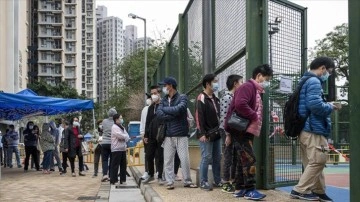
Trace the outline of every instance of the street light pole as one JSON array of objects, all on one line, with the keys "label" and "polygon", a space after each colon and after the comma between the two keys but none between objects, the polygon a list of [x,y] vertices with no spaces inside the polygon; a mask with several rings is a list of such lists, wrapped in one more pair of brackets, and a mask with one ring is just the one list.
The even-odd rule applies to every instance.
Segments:
[{"label": "street light pole", "polygon": [[147,44],[146,25],[146,19],[138,16],[134,14],[131,13],[127,16],[133,19],[139,19],[143,20],[144,24],[144,92],[145,90],[144,97],[144,103],[146,107],[146,103],[147,95],[146,97],[147,89]]}]

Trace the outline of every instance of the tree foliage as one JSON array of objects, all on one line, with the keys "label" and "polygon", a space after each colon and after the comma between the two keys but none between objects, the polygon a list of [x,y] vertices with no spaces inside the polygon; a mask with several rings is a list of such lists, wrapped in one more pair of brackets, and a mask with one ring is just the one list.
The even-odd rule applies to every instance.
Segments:
[{"label": "tree foliage", "polygon": [[[112,107],[114,107],[124,116],[125,120],[140,120],[140,113],[143,107],[144,99],[144,50],[142,49],[132,55],[127,56],[120,62],[115,71],[119,80],[116,83],[115,87],[110,90],[109,95],[110,93],[109,99],[106,105],[103,105],[103,115],[105,115],[107,110]],[[149,84],[163,54],[164,50],[163,46],[156,46],[148,49],[147,52],[147,73],[148,77],[147,80]]]},{"label": "tree foliage", "polygon": [[311,54],[311,59],[320,56],[326,56],[331,57],[334,61],[336,66],[335,70],[338,76],[345,77],[349,82],[349,62],[348,58],[349,54],[349,40],[348,36],[349,30],[348,25],[349,24],[345,23],[335,27],[334,30],[328,33],[325,38],[316,41],[316,45],[314,49]]}]

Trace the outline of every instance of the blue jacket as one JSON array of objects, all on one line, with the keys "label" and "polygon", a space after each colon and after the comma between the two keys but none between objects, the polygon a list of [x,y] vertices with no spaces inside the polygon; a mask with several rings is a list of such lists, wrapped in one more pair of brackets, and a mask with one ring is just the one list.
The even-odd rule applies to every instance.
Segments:
[{"label": "blue jacket", "polygon": [[180,95],[177,91],[176,93],[171,99],[170,104],[169,101],[169,96],[167,95],[162,99],[160,103],[156,112],[156,114],[158,117],[160,121],[164,121],[165,125],[165,131],[166,137],[181,137],[188,136],[189,126],[188,128],[187,113],[187,96],[183,94]]},{"label": "blue jacket", "polygon": [[303,130],[309,132],[328,137],[331,131],[331,121],[330,116],[333,109],[332,105],[326,102],[322,97],[323,93],[321,80],[314,73],[310,72],[306,72],[300,81],[309,76],[313,76],[306,81],[302,88],[300,92],[299,109],[298,107],[299,113],[302,117],[308,117]]}]

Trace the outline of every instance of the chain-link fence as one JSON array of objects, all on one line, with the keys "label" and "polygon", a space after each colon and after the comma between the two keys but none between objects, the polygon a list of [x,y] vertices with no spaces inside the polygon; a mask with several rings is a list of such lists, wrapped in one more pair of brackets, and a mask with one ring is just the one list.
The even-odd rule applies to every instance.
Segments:
[{"label": "chain-link fence", "polygon": [[[179,24],[166,48],[167,51],[159,64],[156,76],[157,82],[167,76],[172,76],[178,79],[179,86],[183,86],[181,93],[187,93],[189,98],[188,107],[193,113],[194,111],[196,97],[203,89],[200,84],[204,71],[203,63],[206,58],[202,55],[209,46],[213,48],[213,64],[212,71],[218,76],[220,87],[219,97],[226,91],[226,80],[229,75],[234,74],[242,75],[246,79],[247,72],[255,67],[247,67],[247,34],[247,0],[211,0],[210,8],[204,0],[191,0],[179,21]],[[292,78],[294,87],[305,69],[306,53],[306,34],[305,9],[285,0],[268,0],[259,11],[266,7],[267,11],[261,13],[264,22],[268,19],[268,30],[264,30],[264,36],[268,34],[268,40],[262,40],[269,48],[269,62],[273,67],[275,74],[270,86],[269,102],[263,101],[269,104],[269,111],[263,114],[269,114],[269,124],[264,126],[271,134],[261,134],[269,138],[266,142],[269,156],[265,161],[266,173],[266,187],[274,187],[286,184],[293,183],[298,180],[302,172],[299,149],[296,141],[291,141],[281,136],[283,107],[288,95],[278,91],[281,77]],[[212,25],[212,41],[207,41],[203,34],[204,27]],[[202,9],[211,9],[211,25],[203,18],[206,14]],[[189,144],[198,145],[198,141],[192,137]],[[206,44],[212,42],[212,47]],[[183,70],[185,75],[181,76]]]}]

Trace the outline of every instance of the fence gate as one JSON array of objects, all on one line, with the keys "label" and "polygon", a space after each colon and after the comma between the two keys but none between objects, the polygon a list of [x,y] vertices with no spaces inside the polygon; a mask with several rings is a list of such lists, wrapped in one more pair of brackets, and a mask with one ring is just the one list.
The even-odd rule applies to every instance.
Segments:
[{"label": "fence gate", "polygon": [[284,105],[288,97],[288,94],[280,91],[280,81],[282,77],[288,78],[292,80],[292,89],[293,91],[301,75],[306,69],[306,61],[307,57],[306,52],[306,9],[285,0],[269,0],[268,4],[269,62],[272,66],[275,74],[271,82],[269,102],[269,121],[268,130],[270,134],[268,140],[269,158],[267,159],[266,174],[266,186],[269,188],[295,184],[302,174],[302,168],[300,156],[300,151],[298,141],[291,141],[282,135],[283,125],[283,111]]}]

